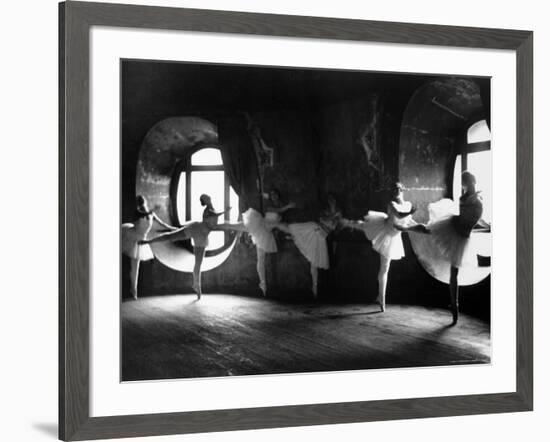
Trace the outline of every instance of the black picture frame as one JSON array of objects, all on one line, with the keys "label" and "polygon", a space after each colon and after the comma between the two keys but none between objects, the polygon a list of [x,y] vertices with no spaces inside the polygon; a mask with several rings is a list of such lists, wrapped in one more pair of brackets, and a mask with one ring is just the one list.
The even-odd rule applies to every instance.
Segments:
[{"label": "black picture frame", "polygon": [[[64,440],[79,440],[282,427],[525,411],[532,410],[533,402],[533,32],[525,31],[278,15],[69,1],[59,5],[59,305],[59,437]],[[89,195],[89,130],[90,98],[89,94],[90,26],[106,26],[292,37],[477,48],[507,49],[515,51],[517,63],[517,149],[517,299],[517,374],[516,391],[502,393],[269,407],[100,417],[90,417],[89,278],[89,234],[90,218]]]}]

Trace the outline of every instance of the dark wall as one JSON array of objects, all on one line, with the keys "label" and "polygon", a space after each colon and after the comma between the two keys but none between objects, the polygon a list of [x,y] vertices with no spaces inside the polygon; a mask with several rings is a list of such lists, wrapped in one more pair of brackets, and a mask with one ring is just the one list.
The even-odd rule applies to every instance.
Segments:
[{"label": "dark wall", "polygon": [[[255,114],[256,120],[272,146],[276,146],[276,164],[267,175],[268,188],[277,187],[286,198],[292,198],[300,207],[289,214],[288,221],[316,219],[318,211],[318,194],[319,180],[316,153],[312,147],[309,121],[300,110],[290,109],[283,112],[264,112]],[[203,286],[206,291],[243,292],[255,292],[257,288],[256,259],[255,247],[244,237],[237,244],[230,256],[221,266],[203,273]],[[274,291],[305,291],[309,285],[309,268],[292,243],[280,235],[279,247],[280,251],[277,256],[269,256],[268,279]],[[144,263],[142,269],[143,276],[140,287],[142,293],[172,293],[190,290],[192,275],[171,270],[155,259],[149,263]],[[135,192],[135,172],[132,168],[132,173],[123,174],[123,180],[131,191],[130,196],[122,195],[123,213],[133,213],[134,209],[133,204]],[[130,157],[136,164],[139,145],[128,157],[124,156],[124,163]],[[187,115],[184,109],[181,114]],[[211,117],[215,122],[215,115]]]},{"label": "dark wall", "polygon": [[[330,71],[275,69],[125,61],[122,65],[122,222],[131,221],[134,211],[136,161],[141,143],[150,128],[163,119],[176,116],[199,116],[215,123],[220,118],[245,112],[252,116],[267,144],[274,149],[274,167],[266,170],[264,187],[280,189],[284,199],[293,201],[299,206],[286,215],[286,220],[293,222],[316,220],[329,192],[334,195],[346,217],[359,219],[370,209],[385,210],[388,183],[399,177],[399,149],[403,116],[411,96],[429,77]],[[376,295],[377,256],[361,233],[343,231],[331,235],[331,270],[320,274],[321,297],[334,300],[372,300]],[[388,289],[388,301],[442,305],[446,303],[445,286],[427,275],[412,253],[408,239],[404,234],[407,257],[392,264]],[[227,261],[219,267],[203,274],[203,287],[206,292],[256,293],[255,248],[243,236]],[[268,259],[268,282],[274,295],[287,296],[306,295],[310,286],[309,267],[292,242],[278,234],[279,252]],[[173,271],[155,261],[143,263],[140,287],[143,294],[189,292],[192,275]]]}]

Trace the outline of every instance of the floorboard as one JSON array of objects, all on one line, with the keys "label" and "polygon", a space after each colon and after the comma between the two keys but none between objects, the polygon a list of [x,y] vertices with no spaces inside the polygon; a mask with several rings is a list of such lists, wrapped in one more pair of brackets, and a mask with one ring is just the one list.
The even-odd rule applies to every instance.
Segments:
[{"label": "floorboard", "polygon": [[451,315],[445,310],[406,305],[388,305],[385,313],[379,313],[376,306],[365,304],[332,304],[280,301],[271,299],[219,294],[205,296],[198,302],[193,295],[158,296],[123,302],[121,310],[122,334],[121,365],[122,381],[307,372],[490,363],[490,325],[486,322],[463,314],[455,327],[450,326]]}]

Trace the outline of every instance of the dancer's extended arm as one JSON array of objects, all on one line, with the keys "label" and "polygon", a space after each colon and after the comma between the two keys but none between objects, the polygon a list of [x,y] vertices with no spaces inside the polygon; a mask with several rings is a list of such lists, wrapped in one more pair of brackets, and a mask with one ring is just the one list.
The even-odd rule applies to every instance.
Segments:
[{"label": "dancer's extended arm", "polygon": [[292,202],[280,207],[275,207],[271,206],[267,207],[266,212],[272,212],[281,214],[291,209],[296,207],[296,205]]},{"label": "dancer's extended arm", "polygon": [[212,209],[207,209],[203,215],[203,219],[210,217],[218,217],[230,211],[231,209],[231,207],[229,207],[225,210],[220,212],[216,212]]}]

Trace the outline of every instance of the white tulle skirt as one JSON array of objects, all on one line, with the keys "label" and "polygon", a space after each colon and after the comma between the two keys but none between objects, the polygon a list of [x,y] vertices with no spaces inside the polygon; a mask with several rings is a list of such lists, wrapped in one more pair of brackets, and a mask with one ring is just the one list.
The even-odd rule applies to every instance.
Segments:
[{"label": "white tulle skirt", "polygon": [[400,259],[405,256],[401,233],[401,231],[397,230],[390,221],[386,213],[374,211],[369,211],[365,217],[362,226],[365,234],[372,244],[373,249],[382,256],[394,260]]},{"label": "white tulle skirt", "polygon": [[192,222],[188,224],[182,228],[187,238],[192,238],[194,247],[200,247],[205,248],[209,246],[209,236],[210,230],[208,226],[205,222],[196,222]]},{"label": "white tulle skirt", "polygon": [[243,223],[247,231],[250,235],[254,244],[260,249],[268,253],[273,253],[277,252],[277,245],[270,226],[266,221],[262,214],[254,209],[251,208],[242,214]]},{"label": "white tulle skirt", "polygon": [[304,223],[297,223],[289,224],[289,229],[293,237],[294,242],[299,250],[314,267],[325,269],[329,269],[329,260],[328,249],[326,240],[327,234],[316,222],[306,222]]},{"label": "white tulle skirt", "polygon": [[146,234],[137,230],[135,224],[127,223],[122,225],[121,230],[121,245],[122,253],[133,259],[138,259],[144,261],[153,259],[154,255],[151,248],[148,244],[138,244],[138,241],[146,239]]},{"label": "white tulle skirt", "polygon": [[477,255],[470,237],[464,237],[458,233],[453,223],[453,219],[458,216],[459,210],[457,205],[453,200],[447,199],[443,199],[428,206],[430,219],[428,227],[431,233],[430,238],[437,254],[443,260],[447,261],[451,266],[458,267],[473,265],[477,265]]}]

